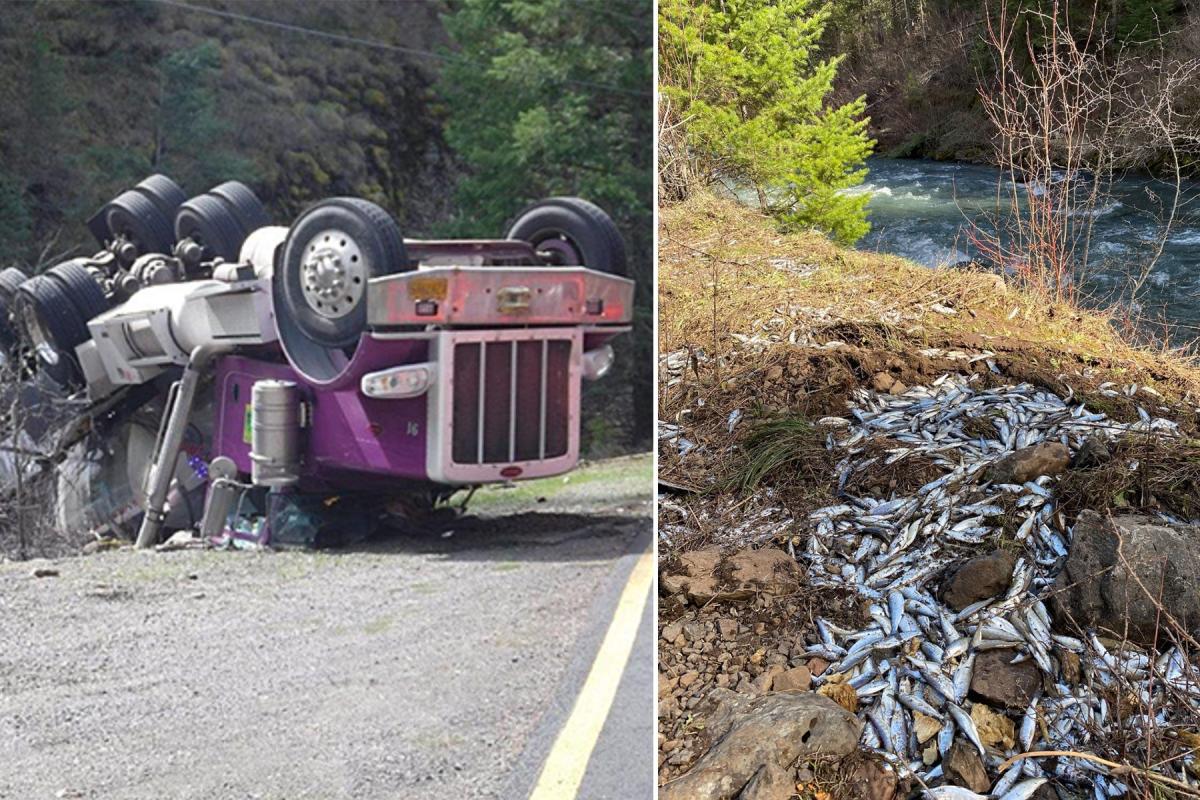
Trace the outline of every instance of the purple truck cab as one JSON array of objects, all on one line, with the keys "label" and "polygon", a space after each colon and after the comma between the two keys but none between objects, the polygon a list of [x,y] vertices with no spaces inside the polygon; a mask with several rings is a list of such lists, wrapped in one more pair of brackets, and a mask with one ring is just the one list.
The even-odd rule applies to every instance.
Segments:
[{"label": "purple truck cab", "polygon": [[221,357],[216,363],[214,453],[231,458],[241,473],[251,473],[252,390],[258,380],[285,380],[297,384],[304,408],[298,488],[303,491],[394,490],[410,485],[463,486],[550,476],[570,471],[579,459],[581,382],[601,376],[611,362],[610,338],[628,330],[632,317],[633,281],[582,267],[435,266],[371,279],[367,295],[367,328],[351,355],[302,371],[293,365],[307,363],[304,353],[288,353],[288,362],[239,354]]}]

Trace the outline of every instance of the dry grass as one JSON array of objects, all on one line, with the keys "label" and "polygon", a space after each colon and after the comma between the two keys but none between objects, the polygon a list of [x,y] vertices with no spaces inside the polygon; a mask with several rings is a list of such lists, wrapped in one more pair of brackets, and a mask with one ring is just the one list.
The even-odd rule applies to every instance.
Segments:
[{"label": "dry grass", "polygon": [[707,192],[698,192],[687,201],[662,209],[660,221],[659,296],[660,351],[701,350],[710,358],[725,359],[739,342],[733,335],[788,338],[796,334],[822,340],[821,331],[844,323],[854,327],[860,343],[904,353],[916,346],[971,347],[1038,357],[1048,371],[1091,368],[1098,378],[1151,386],[1169,399],[1200,398],[1200,372],[1192,359],[1166,350],[1135,346],[1115,330],[1113,317],[1017,291],[993,273],[959,270],[932,270],[898,257],[855,251],[837,246],[818,234],[782,235],[758,212]]},{"label": "dry grass", "polygon": [[[1166,512],[1185,520],[1200,518],[1200,442],[1193,439],[1173,439],[1160,437],[1130,436],[1111,445],[1112,461],[1084,469],[1071,469],[1059,479],[1057,490],[1060,509],[1072,516],[1085,509],[1114,514]],[[1128,467],[1133,461],[1139,465],[1135,471]]]}]

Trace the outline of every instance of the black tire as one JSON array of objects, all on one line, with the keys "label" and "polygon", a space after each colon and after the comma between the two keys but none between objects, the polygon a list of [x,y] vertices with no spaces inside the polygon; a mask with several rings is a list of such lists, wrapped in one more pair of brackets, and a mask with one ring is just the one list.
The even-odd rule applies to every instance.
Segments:
[{"label": "black tire", "polygon": [[45,274],[60,282],[69,298],[86,322],[108,310],[109,304],[102,288],[87,269],[75,261],[68,261],[49,269]]},{"label": "black tire", "polygon": [[9,355],[15,354],[19,350],[21,342],[21,332],[12,315],[13,301],[16,291],[28,278],[24,272],[17,268],[6,268],[0,272],[0,350]]},{"label": "black tire", "polygon": [[592,269],[618,275],[625,275],[627,271],[627,259],[624,241],[613,220],[599,207],[583,199],[574,197],[553,197],[538,202],[524,209],[511,225],[506,238],[527,241],[540,250],[549,249],[559,257],[550,264],[567,265],[574,259],[565,255],[565,251],[552,246],[556,240],[567,243],[582,265]]},{"label": "black tire", "polygon": [[247,235],[233,212],[226,203],[209,194],[195,196],[183,204],[176,215],[174,228],[177,240],[190,239],[203,248],[202,260],[211,260],[219,257],[230,263],[237,260],[241,246]]},{"label": "black tire", "polygon": [[0,271],[0,299],[10,303],[21,284],[28,280],[28,275],[18,268],[11,267]]},{"label": "black tire", "polygon": [[247,236],[254,231],[272,223],[262,203],[250,188],[238,181],[229,181],[212,188],[208,194],[216,197],[226,204]]},{"label": "black tire", "polygon": [[186,201],[187,197],[182,188],[170,178],[161,174],[154,174],[147,177],[137,184],[134,188],[153,202],[165,219],[170,220],[174,219],[179,207]]},{"label": "black tire", "polygon": [[[402,235],[396,222],[386,211],[374,204],[357,198],[333,198],[316,204],[301,214],[290,228],[273,282],[276,316],[280,323],[281,335],[292,329],[322,348],[342,348],[356,343],[366,327],[366,282],[371,278],[410,269]],[[362,267],[355,267],[363,275],[355,277],[344,298],[336,298],[331,302],[341,304],[340,308],[331,305],[331,311],[340,315],[335,317],[324,315],[305,297],[302,272],[306,256],[320,246],[315,237],[329,232],[341,232],[346,238],[330,240],[330,247],[349,242],[361,253]],[[328,241],[332,234],[322,237]]]},{"label": "black tire", "polygon": [[0,298],[0,352],[10,356],[18,352],[22,341],[20,332],[12,317],[12,310],[8,300]]},{"label": "black tire", "polygon": [[80,382],[81,372],[73,349],[88,338],[86,322],[71,300],[60,282],[48,276],[38,275],[25,282],[18,291],[15,301],[16,314],[24,331],[24,338],[33,348],[41,371],[60,386],[73,386]]},{"label": "black tire", "polygon": [[108,240],[123,237],[134,244],[139,255],[150,253],[170,253],[174,242],[170,220],[149,197],[135,190],[124,192],[108,204],[101,214],[108,233]]}]

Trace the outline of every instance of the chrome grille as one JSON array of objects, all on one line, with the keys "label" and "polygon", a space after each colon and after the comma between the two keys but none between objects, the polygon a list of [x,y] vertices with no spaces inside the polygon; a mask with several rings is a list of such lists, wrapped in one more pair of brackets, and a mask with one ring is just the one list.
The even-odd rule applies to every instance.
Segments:
[{"label": "chrome grille", "polygon": [[569,439],[571,339],[530,339],[455,344],[453,364],[452,462],[459,464],[487,464],[542,460],[563,456],[567,452]]}]

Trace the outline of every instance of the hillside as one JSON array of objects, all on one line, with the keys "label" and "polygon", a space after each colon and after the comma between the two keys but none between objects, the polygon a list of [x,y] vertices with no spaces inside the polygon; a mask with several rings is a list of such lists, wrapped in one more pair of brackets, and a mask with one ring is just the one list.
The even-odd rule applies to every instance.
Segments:
[{"label": "hillside", "polygon": [[[843,56],[838,73],[836,98],[839,103],[865,95],[877,155],[988,162],[994,160],[994,132],[979,95],[995,95],[997,71],[995,49],[989,42],[989,13],[994,24],[1001,8],[1013,15],[1026,15],[1014,30],[1015,59],[1024,65],[1044,44],[1029,15],[1059,9],[1082,49],[1110,67],[1118,57],[1132,64],[1121,83],[1139,88],[1128,96],[1152,96],[1162,90],[1161,76],[1180,69],[1191,69],[1200,53],[1200,21],[1194,4],[1162,0],[1114,0],[1110,3],[980,2],[957,0],[923,0],[913,3],[881,3],[874,0],[848,0],[835,4],[824,43],[824,53]],[[1123,142],[1133,152],[1130,167],[1154,172],[1170,161],[1166,150],[1149,136]],[[1196,131],[1197,97],[1191,91],[1171,91],[1171,99],[1181,123],[1174,134],[1177,140],[1191,140]]]},{"label": "hillside", "polygon": [[[929,269],[895,257],[848,250],[812,234],[780,235],[768,220],[733,202],[699,193],[661,212],[660,309],[660,777],[663,798],[751,797],[768,778],[786,796],[809,800],[906,797],[920,785],[958,785],[983,796],[1076,798],[1096,780],[1140,798],[1188,779],[1188,748],[1169,734],[1200,722],[1200,705],[1148,665],[1171,664],[1171,675],[1195,676],[1193,631],[1200,609],[1192,556],[1200,539],[1200,447],[1196,439],[1200,368],[1175,354],[1134,346],[1101,314],[1053,304],[986,272]],[[1031,794],[1049,778],[1060,792]]]},{"label": "hillside", "polygon": [[[218,181],[237,177],[254,187],[277,218],[288,220],[313,199],[334,194],[361,195],[388,207],[411,234],[430,230],[448,210],[454,168],[441,132],[445,113],[431,89],[439,61],[400,50],[442,51],[449,45],[435,3],[223,2],[192,8],[149,1],[100,3],[70,2],[8,4],[0,29],[0,149],[0,261],[28,262],[47,248],[55,255],[75,245],[90,245],[82,221],[105,201],[153,170],[173,175],[189,193],[200,193]],[[324,36],[216,15],[205,11],[248,15],[329,35]],[[396,50],[365,46],[356,39],[390,43]]]}]

